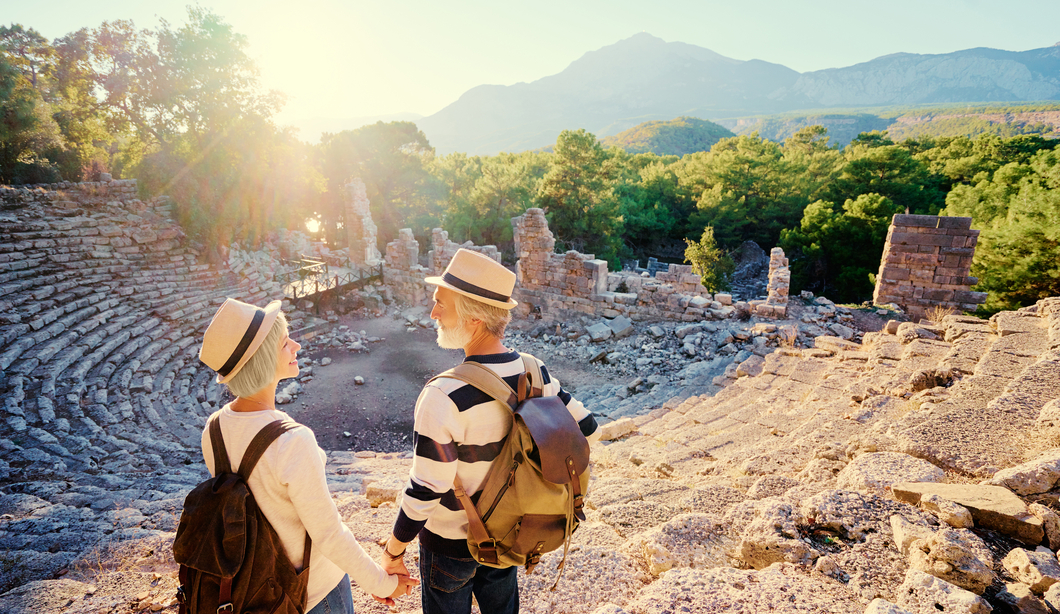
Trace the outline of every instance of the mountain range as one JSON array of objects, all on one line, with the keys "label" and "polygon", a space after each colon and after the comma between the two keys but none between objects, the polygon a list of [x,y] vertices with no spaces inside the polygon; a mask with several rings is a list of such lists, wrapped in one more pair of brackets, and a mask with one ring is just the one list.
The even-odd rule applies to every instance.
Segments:
[{"label": "mountain range", "polygon": [[584,55],[561,72],[526,84],[477,86],[440,111],[416,122],[439,153],[489,154],[539,148],[553,143],[561,130],[583,128],[601,137],[615,134],[646,121],[688,116],[712,120],[806,109],[967,102],[1060,100],[1060,45],[1021,52],[981,48],[932,55],[897,53],[847,67],[800,73],[782,65],[759,60],[737,61],[702,47],[679,42],[666,42],[645,32]]}]

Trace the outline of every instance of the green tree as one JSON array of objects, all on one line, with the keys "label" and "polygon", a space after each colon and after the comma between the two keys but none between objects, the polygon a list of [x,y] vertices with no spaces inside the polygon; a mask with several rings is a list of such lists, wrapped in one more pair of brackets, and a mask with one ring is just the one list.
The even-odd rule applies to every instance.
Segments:
[{"label": "green tree", "polygon": [[718,241],[724,246],[733,247],[746,240],[751,240],[768,247],[776,244],[782,229],[796,225],[806,204],[806,196],[800,192],[791,163],[785,159],[781,146],[754,135],[720,140],[708,154],[692,154],[693,158],[678,172],[684,182],[694,189],[703,186],[697,202],[698,211],[691,222],[700,226],[712,226]]},{"label": "green tree", "polygon": [[543,178],[537,197],[538,203],[546,210],[550,227],[557,237],[557,247],[564,245],[568,248],[583,252],[591,252],[617,266],[623,221],[619,211],[619,201],[614,192],[608,161],[609,156],[592,134],[580,129],[576,131],[565,130],[558,136],[553,155],[551,168]]},{"label": "green tree", "polygon": [[437,225],[441,216],[437,184],[428,169],[434,156],[434,151],[424,134],[411,122],[378,122],[355,130],[323,135],[320,146],[321,165],[327,182],[325,214],[331,226],[343,219],[345,185],[353,178],[360,178],[365,184],[373,217],[379,228],[379,238],[382,243],[395,239],[400,228],[411,227],[421,241],[427,241],[431,229]]},{"label": "green tree", "polygon": [[859,302],[871,296],[873,285],[869,277],[877,273],[890,221],[901,209],[886,197],[876,194],[864,194],[844,203],[841,212],[837,212],[833,203],[818,200],[806,208],[799,228],[784,230],[781,243],[791,260],[793,289],[797,290],[810,289],[842,302]]},{"label": "green tree", "polygon": [[828,199],[837,202],[841,200],[855,199],[860,195],[876,193],[886,197],[907,212],[917,214],[936,214],[941,207],[944,195],[924,187],[931,184],[927,166],[915,157],[906,149],[897,145],[880,144],[876,141],[871,141],[871,145],[852,143],[845,152],[847,159],[838,176],[827,191]]},{"label": "green tree", "polygon": [[700,276],[702,285],[710,292],[714,293],[730,289],[732,275],[735,270],[735,265],[732,259],[717,244],[714,237],[713,228],[708,226],[704,230],[698,242],[686,239],[685,262],[690,263],[696,273]]},{"label": "green tree", "polygon": [[947,199],[946,215],[973,216],[973,226],[981,230],[971,273],[980,279],[975,289],[988,292],[987,302],[981,308],[984,314],[1030,305],[1039,299],[1060,294],[1060,165],[1060,152],[1047,150],[1038,152],[1026,165],[1014,162],[997,169],[992,180],[984,180],[974,186],[957,186]]}]

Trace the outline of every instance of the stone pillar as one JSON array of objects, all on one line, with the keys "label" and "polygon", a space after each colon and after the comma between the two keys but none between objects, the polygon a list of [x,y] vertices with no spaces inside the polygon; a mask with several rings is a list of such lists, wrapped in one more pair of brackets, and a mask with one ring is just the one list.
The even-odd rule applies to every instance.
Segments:
[{"label": "stone pillar", "polygon": [[790,272],[788,260],[782,248],[774,247],[770,254],[767,291],[767,297],[765,301],[758,300],[750,302],[752,313],[757,316],[772,318],[785,318],[787,308],[790,286]]},{"label": "stone pillar", "polygon": [[971,229],[972,218],[898,214],[894,216],[887,237],[873,296],[874,304],[897,304],[913,317],[922,317],[935,306],[961,311],[973,311],[986,300],[988,294],[969,290],[979,280],[969,275],[979,231]]},{"label": "stone pillar", "polygon": [[345,222],[348,238],[350,261],[355,264],[377,264],[381,257],[377,245],[377,228],[371,217],[369,204],[364,183],[358,178],[354,178],[346,187],[345,212]]}]

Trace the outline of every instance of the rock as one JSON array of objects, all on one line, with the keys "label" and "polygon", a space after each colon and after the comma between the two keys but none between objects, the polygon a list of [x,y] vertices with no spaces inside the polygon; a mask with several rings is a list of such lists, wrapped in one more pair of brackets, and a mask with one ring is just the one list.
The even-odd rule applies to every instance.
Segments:
[{"label": "rock", "polygon": [[660,338],[664,336],[665,332],[662,327],[655,325],[648,327],[649,334],[656,338]]},{"label": "rock", "polygon": [[588,327],[587,331],[590,337],[593,342],[599,342],[607,340],[612,336],[613,332],[610,326],[606,323],[598,323]]},{"label": "rock", "polygon": [[737,557],[755,569],[763,569],[777,562],[808,564],[819,556],[818,552],[803,541],[798,530],[797,523],[801,518],[797,510],[789,503],[768,499],[761,502],[749,501],[735,506],[726,517],[737,517],[743,514],[750,515],[752,519],[746,526],[741,537]]},{"label": "rock", "polygon": [[637,430],[636,423],[630,418],[622,418],[622,419],[606,424],[600,427],[601,441],[610,441],[618,439],[627,435]]},{"label": "rock", "polygon": [[355,376],[354,381],[355,385],[361,386],[360,385],[365,385],[365,379],[361,376]]},{"label": "rock", "polygon": [[894,515],[889,518],[896,547],[903,555],[908,555],[913,542],[919,540],[928,538],[934,534],[934,530],[929,527],[914,524],[908,521],[900,515]]},{"label": "rock", "polygon": [[381,504],[387,502],[395,502],[405,489],[406,481],[396,478],[389,478],[368,483],[366,487],[365,496],[373,508],[377,507]]},{"label": "rock", "polygon": [[[831,614],[862,614],[865,605],[856,599],[846,587],[832,579],[808,574],[796,565],[779,564],[760,571],[720,567],[708,569],[674,569],[665,573],[655,582],[641,589],[635,599],[626,606],[629,611],[639,614],[709,614],[724,613],[739,614],[813,612],[827,612]],[[574,613],[580,611],[576,608],[562,611]]]},{"label": "rock", "polygon": [[917,339],[938,340],[940,336],[927,327],[921,326],[911,322],[905,322],[899,325],[895,333],[899,341],[903,344],[907,344]]},{"label": "rock", "polygon": [[608,352],[602,348],[598,350],[594,350],[591,354],[589,360],[590,363],[598,362],[603,360],[607,356]]},{"label": "rock", "polygon": [[1044,601],[1055,610],[1060,610],[1060,583],[1055,583],[1044,593]]},{"label": "rock", "polygon": [[736,372],[738,377],[749,376],[753,377],[761,374],[762,372],[765,361],[761,356],[756,355],[752,355],[740,363],[737,368]]},{"label": "rock", "polygon": [[1028,506],[1028,511],[1041,521],[1045,534],[1045,543],[1052,551],[1060,551],[1060,515],[1058,515],[1051,509],[1039,503],[1033,503]]},{"label": "rock", "polygon": [[728,552],[735,544],[729,535],[730,527],[714,516],[707,514],[693,513],[677,515],[671,520],[636,536],[624,545],[623,549],[635,557],[642,558],[652,576],[657,577],[662,573],[676,567],[708,568],[728,565]]},{"label": "rock", "polygon": [[925,572],[976,594],[981,594],[993,582],[995,575],[989,566],[977,557],[975,553],[968,548],[953,529],[943,529],[926,538],[915,540],[911,545],[909,551],[910,568]]},{"label": "rock", "polygon": [[838,323],[834,323],[826,327],[838,337],[844,340],[849,340],[853,337],[855,332],[854,329]]},{"label": "rock", "polygon": [[627,316],[618,316],[609,322],[608,325],[612,331],[613,335],[616,339],[620,339],[630,335],[633,331],[633,323]]},{"label": "rock", "polygon": [[732,296],[730,294],[726,294],[715,294],[714,297],[715,300],[723,305],[729,306],[733,304]]},{"label": "rock", "polygon": [[875,598],[867,607],[864,614],[917,614],[917,613],[898,606],[881,598]]},{"label": "rock", "polygon": [[890,320],[885,324],[884,330],[887,334],[894,335],[896,334],[900,323],[895,320]]},{"label": "rock", "polygon": [[781,495],[790,489],[801,484],[798,480],[780,475],[764,475],[756,480],[747,491],[747,496],[752,499],[762,499],[768,497]]},{"label": "rock", "polygon": [[1007,489],[999,486],[983,485],[929,483],[907,483],[893,484],[892,491],[897,500],[916,505],[924,494],[935,494],[965,507],[970,511],[977,526],[993,529],[1014,537],[1030,545],[1039,545],[1044,535],[1042,521],[1032,515],[1021,499]]},{"label": "rock", "polygon": [[1037,422],[1039,430],[1046,432],[1053,431],[1060,429],[1060,399],[1055,399],[1045,404],[1040,410]]},{"label": "rock", "polygon": [[1052,552],[1029,551],[1022,548],[1015,548],[1006,555],[1002,561],[1002,565],[1018,582],[1028,585],[1032,591],[1038,594],[1042,594],[1050,587],[1060,581],[1060,563]]},{"label": "rock", "polygon": [[983,599],[977,595],[938,578],[915,569],[909,569],[903,583],[896,589],[897,605],[917,613],[936,612],[971,614],[989,614],[992,610],[991,606]]},{"label": "rock", "polygon": [[611,603],[607,603],[597,607],[597,608],[592,611],[592,614],[628,614],[626,610],[617,605]]},{"label": "rock", "polygon": [[1007,583],[1004,588],[995,595],[996,600],[1010,607],[1012,611],[1018,614],[1049,614],[1050,610],[1045,601],[1035,595],[1027,585],[1020,583]]},{"label": "rock", "polygon": [[320,360],[320,365],[322,366],[326,366],[330,364],[331,364],[332,360],[330,357],[325,357]]},{"label": "rock", "polygon": [[1043,493],[1051,490],[1060,478],[1060,448],[1055,448],[1041,454],[1037,459],[997,472],[993,477],[981,483],[993,485],[1003,486],[1019,495],[1027,495]]},{"label": "rock", "polygon": [[934,482],[942,480],[946,472],[927,461],[904,454],[893,452],[874,452],[860,455],[849,463],[837,476],[837,486],[844,489],[862,491],[886,496],[887,488],[898,482]]},{"label": "rock", "polygon": [[622,352],[610,352],[605,356],[604,361],[605,363],[614,365],[620,363],[624,355]]},{"label": "rock", "polygon": [[971,513],[967,509],[953,502],[933,494],[926,494],[921,497],[920,506],[933,514],[948,525],[958,528],[970,528],[974,525]]}]

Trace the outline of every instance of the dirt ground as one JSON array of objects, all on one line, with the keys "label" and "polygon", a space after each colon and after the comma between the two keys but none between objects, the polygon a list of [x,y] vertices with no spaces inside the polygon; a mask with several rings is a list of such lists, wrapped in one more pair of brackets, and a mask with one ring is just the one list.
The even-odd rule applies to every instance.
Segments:
[{"label": "dirt ground", "polygon": [[[433,330],[419,328],[407,333],[405,321],[385,316],[372,319],[343,318],[337,323],[386,340],[369,345],[370,353],[353,353],[341,348],[330,348],[302,353],[316,361],[328,356],[333,360],[329,366],[313,366],[313,380],[305,385],[305,391],[285,410],[294,418],[314,430],[320,446],[326,450],[370,450],[378,452],[403,452],[412,450],[413,414],[416,399],[425,382],[436,374],[458,364],[463,358],[462,351],[441,349],[435,342],[436,336]],[[364,378],[364,385],[357,386],[353,379],[358,376]]]},{"label": "dirt ground", "polygon": [[[437,345],[435,330],[419,328],[408,333],[405,320],[387,315],[379,318],[359,319],[344,316],[335,326],[346,325],[357,331],[364,330],[367,335],[385,338],[381,342],[369,344],[370,353],[351,353],[342,348],[328,348],[300,353],[316,361],[329,356],[333,362],[326,366],[313,365],[313,379],[293,403],[283,407],[293,418],[313,429],[320,446],[326,450],[369,450],[377,452],[404,452],[412,450],[413,416],[415,402],[425,382],[435,375],[458,364],[463,358],[463,351],[442,349]],[[595,365],[556,356],[538,355],[566,389],[576,395],[579,386],[604,384],[616,377]],[[531,326],[537,322],[513,323],[512,331]],[[357,386],[354,382],[356,376],[364,377],[365,385]],[[510,348],[520,350],[508,342]]]}]

